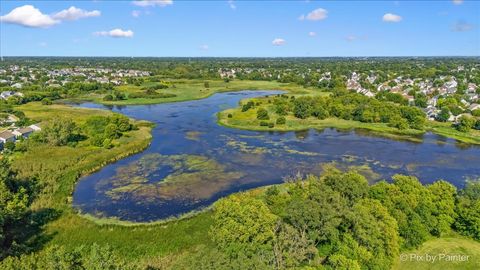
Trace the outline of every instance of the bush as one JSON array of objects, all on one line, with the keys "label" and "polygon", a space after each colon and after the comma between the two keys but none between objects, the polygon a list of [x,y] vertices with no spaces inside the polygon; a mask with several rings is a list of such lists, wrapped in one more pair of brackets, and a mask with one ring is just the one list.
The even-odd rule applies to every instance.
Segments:
[{"label": "bush", "polygon": [[271,121],[268,125],[269,128],[273,128],[274,127],[274,123],[272,122]]},{"label": "bush", "polygon": [[113,96],[110,94],[108,94],[103,97],[103,101],[113,101]]},{"label": "bush", "polygon": [[475,126],[476,123],[474,118],[468,116],[462,115],[464,116],[461,116],[458,122],[455,127],[458,131],[462,132],[466,132],[470,131],[471,128]]},{"label": "bush", "polygon": [[257,112],[257,119],[262,120],[268,120],[270,119],[268,113],[268,111],[262,108],[260,108]]},{"label": "bush", "polygon": [[228,118],[232,118],[233,116],[230,112],[228,115]]},{"label": "bush", "polygon": [[260,126],[268,126],[269,124],[269,123],[265,121],[261,121],[260,124]]},{"label": "bush", "polygon": [[286,122],[286,118],[282,116],[280,117],[276,120],[276,124],[280,125],[284,125]]},{"label": "bush", "polygon": [[42,104],[43,105],[51,105],[52,103],[52,101],[48,98],[44,98],[44,100],[43,98],[41,102]]},{"label": "bush", "polygon": [[248,102],[242,106],[242,110],[240,111],[245,112],[249,110],[249,109],[254,107],[254,102],[252,101],[250,101]]}]

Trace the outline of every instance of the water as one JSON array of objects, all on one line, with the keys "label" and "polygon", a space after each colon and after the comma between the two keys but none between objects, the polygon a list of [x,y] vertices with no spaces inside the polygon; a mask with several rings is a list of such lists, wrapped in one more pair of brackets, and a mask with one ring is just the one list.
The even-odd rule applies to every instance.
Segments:
[{"label": "water", "polygon": [[244,91],[240,92],[216,94],[206,99],[186,102],[154,105],[111,107],[90,103],[81,104],[82,107],[110,109],[136,119],[143,119],[156,123],[151,144],[145,151],[109,165],[97,172],[81,179],[75,188],[73,205],[84,213],[88,213],[100,217],[116,217],[122,220],[137,221],[152,221],[178,215],[207,206],[225,195],[252,188],[282,182],[285,177],[297,174],[321,173],[324,164],[332,164],[341,168],[354,168],[366,176],[372,183],[380,179],[388,179],[397,172],[419,177],[424,184],[440,179],[444,179],[461,188],[466,180],[480,177],[480,147],[461,144],[453,140],[431,134],[424,135],[422,143],[393,140],[372,135],[364,131],[312,130],[297,132],[261,132],[240,130],[223,127],[216,123],[216,113],[226,108],[235,107],[241,99],[275,93],[271,91]]}]

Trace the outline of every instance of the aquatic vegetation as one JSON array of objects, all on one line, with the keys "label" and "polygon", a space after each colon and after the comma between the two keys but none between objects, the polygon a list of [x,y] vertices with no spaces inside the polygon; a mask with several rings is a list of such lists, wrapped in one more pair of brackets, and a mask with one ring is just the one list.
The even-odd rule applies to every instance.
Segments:
[{"label": "aquatic vegetation", "polygon": [[248,143],[243,141],[239,141],[225,136],[227,139],[226,145],[227,145],[234,148],[235,149],[244,153],[257,154],[262,154],[269,153],[272,151],[271,150],[265,147],[260,147],[256,146],[248,145]]},{"label": "aquatic vegetation", "polygon": [[199,141],[199,137],[204,133],[197,131],[188,131],[187,133],[186,131],[186,135],[185,138],[190,140]]},{"label": "aquatic vegetation", "polygon": [[118,168],[115,175],[102,181],[102,185],[98,190],[106,189],[107,185],[112,186],[104,193],[114,200],[118,200],[124,197],[132,198],[139,201],[152,202],[158,200],[168,200],[179,199],[187,201],[195,201],[207,199],[231,185],[233,181],[237,180],[243,176],[243,173],[227,170],[225,166],[212,159],[203,156],[189,155],[171,155],[149,154],[126,166]]},{"label": "aquatic vegetation", "polygon": [[299,151],[294,149],[286,148],[285,151],[289,153],[294,154],[309,156],[317,156],[321,155],[319,153],[304,151]]}]

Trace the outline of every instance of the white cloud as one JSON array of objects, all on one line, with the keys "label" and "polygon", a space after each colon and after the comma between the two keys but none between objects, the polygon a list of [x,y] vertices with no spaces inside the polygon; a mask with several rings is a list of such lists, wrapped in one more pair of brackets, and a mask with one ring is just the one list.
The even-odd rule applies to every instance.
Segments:
[{"label": "white cloud", "polygon": [[41,47],[47,47],[48,46],[47,42],[40,42],[38,45]]},{"label": "white cloud", "polygon": [[312,11],[306,15],[301,15],[299,18],[299,20],[305,20],[317,21],[326,19],[328,11],[322,8],[319,8]]},{"label": "white cloud", "polygon": [[200,46],[200,49],[204,51],[205,51],[209,50],[209,46],[206,44],[204,44]]},{"label": "white cloud", "polygon": [[235,10],[236,8],[236,6],[234,0],[229,0],[227,1],[228,3],[230,8]]},{"label": "white cloud", "polygon": [[457,32],[464,32],[472,30],[474,27],[474,25],[468,23],[463,21],[459,21],[455,23],[452,28],[452,31]]},{"label": "white cloud", "polygon": [[453,4],[458,5],[464,4],[462,3],[465,1],[462,0],[452,0]]},{"label": "white cloud", "polygon": [[45,28],[56,24],[61,22],[52,18],[48,15],[44,14],[38,9],[31,5],[23,5],[25,6],[18,7],[14,9],[9,13],[5,15],[0,17],[0,21],[3,22],[20,25],[28,27],[32,27],[36,28],[41,27]]},{"label": "white cloud", "polygon": [[79,8],[74,7],[76,6],[72,6],[69,8],[61,11],[53,15],[52,18],[60,20],[68,20],[72,21],[73,20],[77,20],[83,18],[93,17],[97,17],[101,15],[101,12],[97,10],[89,11],[84,10]]},{"label": "white cloud", "polygon": [[141,11],[135,10],[133,10],[131,14],[132,16],[136,18],[140,16],[141,15]]},{"label": "white cloud", "polygon": [[358,37],[353,35],[350,35],[346,37],[346,40],[349,41],[354,41],[358,39]]},{"label": "white cloud", "polygon": [[400,22],[402,19],[402,17],[398,15],[390,13],[386,13],[383,17],[383,21],[386,22]]},{"label": "white cloud", "polygon": [[134,33],[133,31],[129,30],[124,30],[118,28],[108,31],[103,31],[95,32],[94,35],[99,36],[108,36],[116,38],[129,38],[133,37]]},{"label": "white cloud", "polygon": [[312,37],[316,36],[316,32],[315,32],[312,31],[307,34],[311,37]]},{"label": "white cloud", "polygon": [[145,7],[152,6],[158,6],[163,7],[174,4],[172,0],[140,0],[138,1],[133,1],[133,4],[137,6]]},{"label": "white cloud", "polygon": [[285,45],[286,41],[284,39],[280,38],[276,38],[272,41],[272,45],[277,46]]}]

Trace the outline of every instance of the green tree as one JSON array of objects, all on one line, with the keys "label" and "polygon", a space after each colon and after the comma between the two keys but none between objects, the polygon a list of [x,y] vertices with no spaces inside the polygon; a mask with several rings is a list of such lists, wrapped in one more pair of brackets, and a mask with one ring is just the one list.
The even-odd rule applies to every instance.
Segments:
[{"label": "green tree", "polygon": [[0,241],[1,245],[0,254],[0,260],[9,255],[17,255],[15,254],[23,249],[23,243],[19,242],[19,239],[22,235],[22,227],[19,225],[26,216],[29,203],[29,195],[27,189],[19,184],[15,179],[15,173],[10,169],[10,165],[6,158],[0,159]]},{"label": "green tree", "polygon": [[262,108],[260,108],[259,110],[258,108],[257,115],[257,119],[262,120],[269,120],[270,118],[268,114],[268,111]]},{"label": "green tree", "polygon": [[39,132],[30,137],[33,139],[40,142],[48,144],[52,146],[61,146],[78,141],[79,139],[79,129],[75,123],[72,120],[64,118],[56,118],[50,122]]},{"label": "green tree", "polygon": [[466,132],[470,131],[473,126],[474,128],[475,123],[475,119],[471,117],[463,115],[459,118],[458,122],[455,127],[458,131],[462,132]]},{"label": "green tree", "polygon": [[237,194],[216,202],[214,206],[213,223],[210,233],[211,237],[220,249],[230,256],[234,257],[239,253],[243,253],[249,256],[253,254],[267,253],[271,255],[275,234],[278,217],[271,213],[265,203],[246,194]]},{"label": "green tree", "polygon": [[468,181],[464,189],[460,191],[456,203],[456,207],[457,219],[455,220],[454,227],[457,231],[464,235],[471,237],[475,239],[480,240],[480,181]]}]

